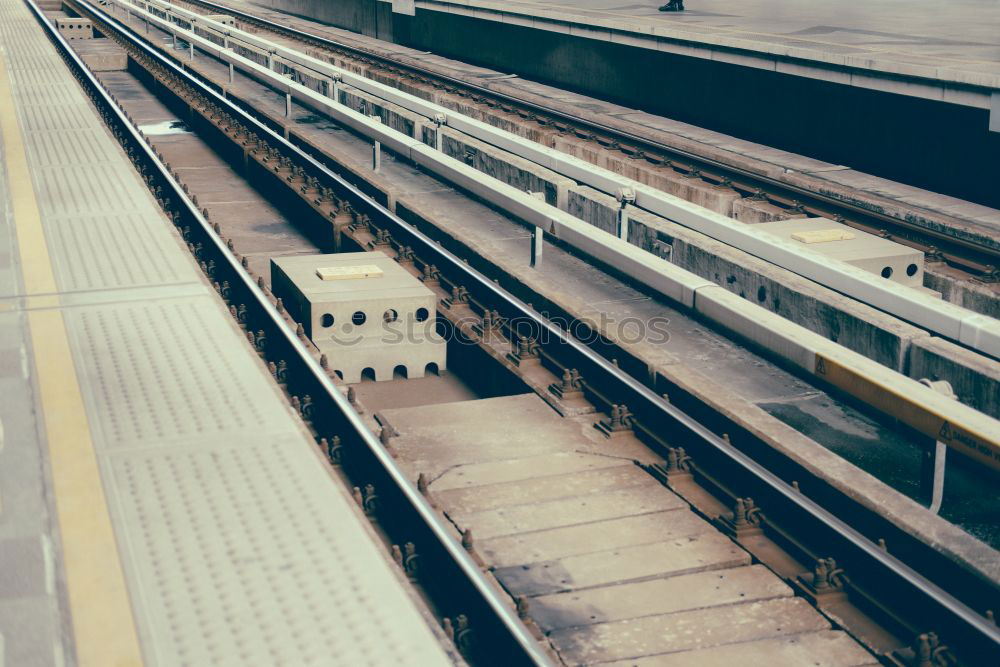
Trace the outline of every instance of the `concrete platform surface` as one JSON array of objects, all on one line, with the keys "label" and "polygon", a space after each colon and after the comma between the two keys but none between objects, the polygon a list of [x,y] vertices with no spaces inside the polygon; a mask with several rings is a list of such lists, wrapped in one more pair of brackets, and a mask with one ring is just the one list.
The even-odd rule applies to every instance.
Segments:
[{"label": "concrete platform surface", "polygon": [[[543,3],[523,0],[499,3],[482,0],[433,0],[416,3],[418,7],[437,8],[446,3],[600,27],[720,47],[740,49],[852,67],[1000,88],[1000,5],[982,0],[958,0],[946,3],[899,0],[876,0],[860,3],[819,0],[767,0],[749,3],[738,0],[690,0],[684,12],[659,12],[660,0],[623,3],[618,0],[549,0]],[[475,14],[483,19],[486,11]]]},{"label": "concrete platform surface", "polygon": [[247,664],[452,664],[432,617],[417,600],[349,494],[324,465],[315,444],[155,200],[24,2],[0,0],[0,653],[0,666]]}]

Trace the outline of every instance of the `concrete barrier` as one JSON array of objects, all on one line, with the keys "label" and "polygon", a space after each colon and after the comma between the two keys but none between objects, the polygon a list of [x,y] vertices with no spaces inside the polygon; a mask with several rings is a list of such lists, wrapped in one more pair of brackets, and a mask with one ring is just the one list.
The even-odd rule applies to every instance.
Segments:
[{"label": "concrete barrier", "polygon": [[446,127],[438,128],[432,125],[425,125],[423,129],[423,142],[430,146],[434,145],[436,132],[442,132],[442,150],[444,154],[471,166],[484,174],[516,188],[523,192],[539,192],[544,194],[544,200],[549,204],[565,210],[565,203],[568,190],[576,186],[576,182],[557,173],[488,144]]},{"label": "concrete barrier", "polygon": [[936,336],[913,341],[909,351],[909,376],[915,379],[947,380],[961,401],[993,417],[1000,418],[1000,362],[987,358]]},{"label": "concrete barrier", "polygon": [[691,202],[717,213],[732,217],[733,203],[740,200],[741,195],[731,188],[715,186],[697,177],[689,177],[681,174],[666,166],[651,166],[644,162],[630,158],[625,155],[596,147],[594,143],[567,136],[556,137],[552,147],[559,151],[584,160],[594,165]]},{"label": "concrete barrier", "polygon": [[924,286],[940,293],[943,299],[950,302],[976,312],[1000,319],[1000,295],[985,284],[978,284],[949,273],[950,268],[943,264],[925,263]]},{"label": "concrete barrier", "polygon": [[401,133],[420,140],[428,120],[424,117],[409,111],[398,106],[362,92],[348,85],[341,85],[339,89],[338,101],[349,108],[368,115],[379,117],[383,124]]},{"label": "concrete barrier", "polygon": [[[669,259],[673,264],[707,279],[791,321],[897,371],[905,370],[908,349],[912,341],[928,337],[927,332],[723,243],[645,211],[628,207],[630,243]],[[614,232],[618,205],[614,198],[585,186],[577,186],[569,189],[565,211],[605,231]]]}]

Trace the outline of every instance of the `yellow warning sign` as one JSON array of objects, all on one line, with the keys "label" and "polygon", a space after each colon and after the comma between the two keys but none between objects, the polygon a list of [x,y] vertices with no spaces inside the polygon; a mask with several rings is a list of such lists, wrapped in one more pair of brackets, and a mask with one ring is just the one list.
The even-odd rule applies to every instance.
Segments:
[{"label": "yellow warning sign", "polygon": [[816,354],[814,371],[817,376],[878,410],[895,418],[919,432],[946,444],[954,449],[995,469],[1000,470],[1000,433],[990,435],[974,432],[960,425],[951,423],[947,419],[928,408],[912,401],[911,397],[900,394],[876,382],[833,360]]}]

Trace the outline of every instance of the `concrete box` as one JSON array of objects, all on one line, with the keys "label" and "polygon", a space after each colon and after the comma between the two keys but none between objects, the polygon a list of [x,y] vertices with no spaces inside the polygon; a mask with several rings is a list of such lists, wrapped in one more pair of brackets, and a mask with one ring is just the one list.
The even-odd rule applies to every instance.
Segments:
[{"label": "concrete box", "polygon": [[58,32],[66,39],[92,39],[93,35],[92,20],[84,18],[73,18],[61,17],[56,19]]},{"label": "concrete box", "polygon": [[923,284],[924,254],[920,251],[825,218],[808,218],[769,222],[756,225],[754,229],[766,232],[792,242],[800,242],[806,248],[909,287],[921,288]]},{"label": "concrete box", "polygon": [[221,14],[209,14],[204,16],[204,18],[212,20],[216,22],[235,27],[236,21],[234,17],[229,15]]},{"label": "concrete box", "polygon": [[293,317],[303,324],[306,333],[321,352],[327,355],[329,367],[350,384],[364,379],[389,380],[400,374],[409,378],[423,377],[427,371],[442,372],[446,367],[446,343],[435,331],[436,297],[422,282],[380,251],[271,258],[272,290]]}]

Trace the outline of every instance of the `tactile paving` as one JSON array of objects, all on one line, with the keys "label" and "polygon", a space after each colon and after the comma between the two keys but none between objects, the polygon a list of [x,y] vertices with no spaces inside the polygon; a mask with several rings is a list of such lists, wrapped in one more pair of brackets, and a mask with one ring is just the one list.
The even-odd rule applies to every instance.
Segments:
[{"label": "tactile paving", "polygon": [[[313,442],[198,269],[21,0],[0,0],[0,43],[49,255],[53,264],[63,317],[146,665],[322,665],[452,664],[435,632],[347,492],[324,469]],[[3,291],[18,294],[19,281],[1,273]],[[40,651],[33,652],[30,664],[48,664]],[[64,494],[55,499],[60,506],[75,502]],[[35,413],[44,413],[48,406],[35,404]],[[21,305],[15,297],[0,304]]]},{"label": "tactile paving", "polygon": [[312,461],[301,440],[285,438],[272,441],[255,440],[208,449],[191,448],[113,453],[114,487],[121,504],[124,533],[130,547],[150,641],[149,652],[155,652],[157,664],[252,665],[341,665],[438,664],[444,659],[427,626],[396,583],[385,559],[352,515],[346,496],[330,492],[331,483]]},{"label": "tactile paving", "polygon": [[0,36],[17,105],[17,112],[43,225],[60,292],[80,291],[201,281],[196,265],[183,252],[154,201],[80,89],[44,36],[25,23],[34,19],[13,6],[0,7]]},{"label": "tactile paving", "polygon": [[213,297],[143,302],[130,302],[68,310],[65,318],[73,341],[87,402],[103,446],[116,448],[146,446],[163,441],[202,440],[209,446],[223,438],[230,442],[246,436],[292,432],[296,425],[248,347],[237,339],[237,331]]}]

